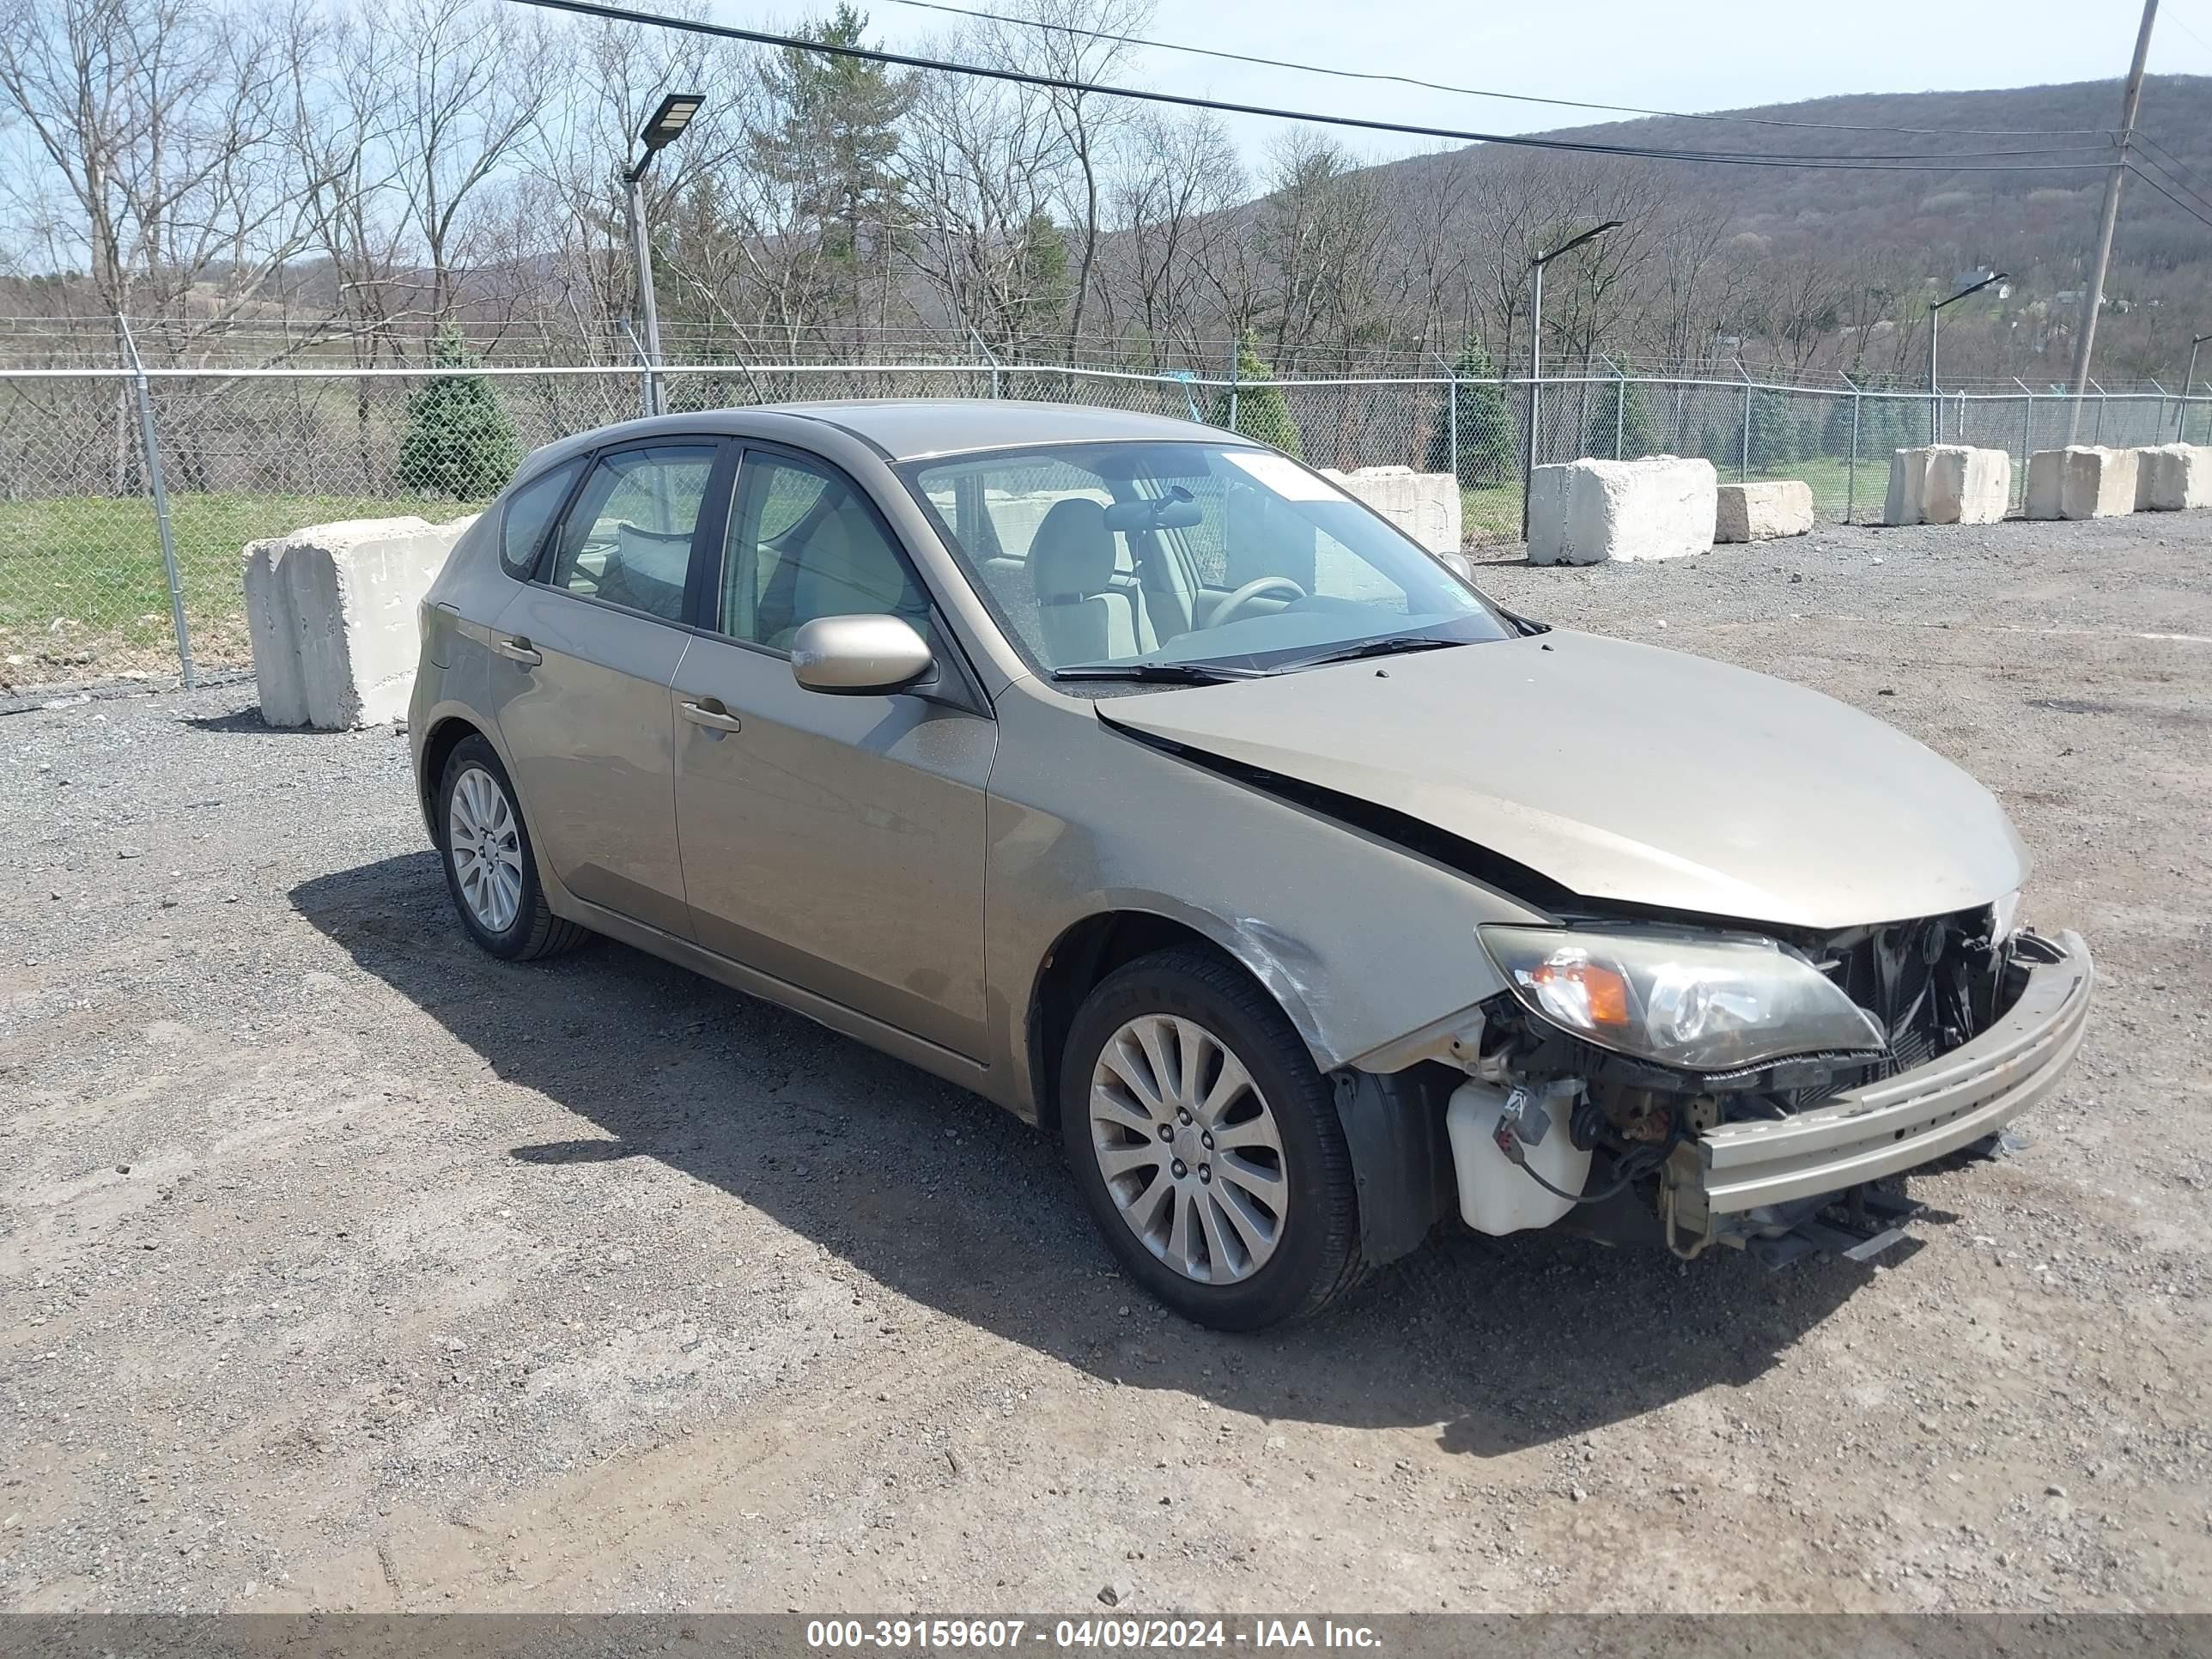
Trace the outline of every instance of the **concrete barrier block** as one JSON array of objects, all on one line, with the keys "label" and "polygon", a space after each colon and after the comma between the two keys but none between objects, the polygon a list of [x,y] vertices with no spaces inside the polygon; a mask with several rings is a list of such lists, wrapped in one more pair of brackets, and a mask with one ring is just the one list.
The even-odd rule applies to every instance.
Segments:
[{"label": "concrete barrier block", "polygon": [[1740,543],[1807,534],[1814,524],[1814,505],[1809,484],[1801,480],[1778,480],[1718,485],[1715,543]]},{"label": "concrete barrier block", "polygon": [[406,709],[418,657],[417,606],[471,516],[438,526],[414,517],[327,524],[249,544],[245,550],[245,595],[262,716],[270,726],[342,729],[397,720]]},{"label": "concrete barrier block", "polygon": [[1423,473],[1401,465],[1368,466],[1346,471],[1322,468],[1322,474],[1387,518],[1425,549],[1432,552],[1456,552],[1462,546],[1462,501],[1457,479],[1449,472]]},{"label": "concrete barrier block", "polygon": [[1585,552],[1578,557],[1567,544],[1567,507],[1576,468],[1570,465],[1547,465],[1533,468],[1528,491],[1528,558],[1531,564],[1592,563],[1603,556],[1601,552]]},{"label": "concrete barrier block", "polygon": [[1536,469],[1530,495],[1530,562],[1536,563],[1624,562],[1675,557],[1707,551],[1712,547],[1717,514],[1717,478],[1711,463],[1702,459],[1655,456],[1625,461],[1583,459],[1562,467]]},{"label": "concrete barrier block", "polygon": [[2138,450],[2136,511],[2172,511],[2212,507],[2212,447],[2176,443]]},{"label": "concrete barrier block", "polygon": [[1995,523],[2003,520],[2009,506],[2011,483],[2009,454],[2003,450],[1964,446],[1938,446],[1931,447],[1924,474],[1921,521],[1932,525]]},{"label": "concrete barrier block", "polygon": [[1923,519],[1928,447],[1895,449],[1893,455],[1882,523],[1890,526],[1917,525]]},{"label": "concrete barrier block", "polygon": [[2027,497],[2027,517],[2039,520],[2081,520],[2125,514],[2136,510],[2137,470],[2136,452],[2089,446],[2070,446],[2063,449],[2037,452],[2030,457]]},{"label": "concrete barrier block", "polygon": [[2009,455],[2006,451],[1962,445],[1944,444],[1902,448],[1893,452],[1883,522],[1887,525],[1991,523],[2002,520],[2008,509],[2011,487]]}]

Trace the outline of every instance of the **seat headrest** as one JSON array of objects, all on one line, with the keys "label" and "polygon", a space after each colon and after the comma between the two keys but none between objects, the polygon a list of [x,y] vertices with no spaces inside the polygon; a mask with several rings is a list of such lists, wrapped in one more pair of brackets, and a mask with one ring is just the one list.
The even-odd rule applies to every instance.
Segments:
[{"label": "seat headrest", "polygon": [[1116,553],[1113,535],[1106,527],[1103,504],[1084,497],[1068,497],[1055,503],[1044,515],[1033,536],[1029,552],[1030,577],[1040,604],[1060,604],[1080,600],[1108,590],[1115,573]]}]

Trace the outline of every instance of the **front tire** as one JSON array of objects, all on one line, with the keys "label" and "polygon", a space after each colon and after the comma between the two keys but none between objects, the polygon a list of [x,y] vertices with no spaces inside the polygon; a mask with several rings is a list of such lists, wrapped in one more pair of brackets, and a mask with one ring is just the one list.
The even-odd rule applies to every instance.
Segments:
[{"label": "front tire", "polygon": [[478,734],[456,744],[441,774],[437,797],[441,851],[450,894],[465,927],[481,947],[494,956],[513,961],[532,960],[571,950],[591,937],[583,927],[552,915],[537,872],[533,848],[510,780],[491,744]]},{"label": "front tire", "polygon": [[1130,1273],[1175,1311],[1200,1324],[1228,1331],[1251,1331],[1316,1314],[1361,1278],[1355,1176],[1329,1088],[1282,1011],[1234,966],[1202,950],[1177,948],[1142,958],[1115,971],[1097,987],[1075,1016],[1063,1060],[1060,1083],[1062,1139],[1079,1188],[1106,1241]]}]

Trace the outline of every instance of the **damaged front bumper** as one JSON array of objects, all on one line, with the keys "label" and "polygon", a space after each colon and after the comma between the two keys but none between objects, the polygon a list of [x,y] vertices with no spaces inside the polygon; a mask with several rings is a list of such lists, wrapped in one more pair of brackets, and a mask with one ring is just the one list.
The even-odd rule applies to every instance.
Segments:
[{"label": "damaged front bumper", "polygon": [[1927,1064],[1856,1089],[1784,1119],[1734,1121],[1706,1127],[1678,1147],[1662,1177],[1662,1214],[1670,1246],[1680,1255],[1694,1255],[1714,1242],[1738,1243],[1783,1226],[1802,1202],[1913,1168],[1990,1136],[2053,1088],[2081,1042],[2091,999],[2094,972],[2087,945],[2070,930],[2053,942],[2023,933],[2013,957],[2027,969],[2027,983],[2007,1012],[1981,1034]]}]

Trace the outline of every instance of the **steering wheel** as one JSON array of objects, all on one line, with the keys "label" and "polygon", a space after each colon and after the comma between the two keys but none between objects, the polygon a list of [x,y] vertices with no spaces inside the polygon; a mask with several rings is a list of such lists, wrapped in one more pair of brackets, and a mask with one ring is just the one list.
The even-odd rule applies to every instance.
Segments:
[{"label": "steering wheel", "polygon": [[1221,627],[1253,599],[1271,590],[1286,590],[1294,601],[1308,598],[1307,591],[1293,580],[1282,575],[1265,575],[1245,583],[1222,601],[1206,624],[1209,629]]}]

